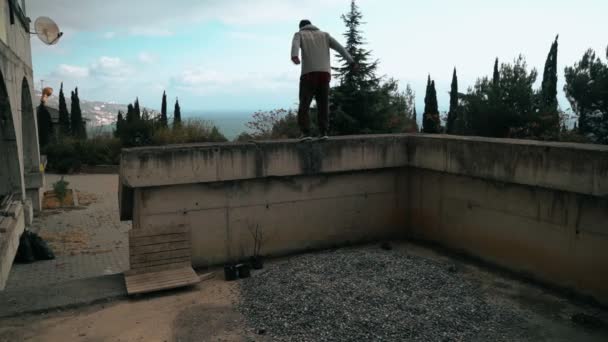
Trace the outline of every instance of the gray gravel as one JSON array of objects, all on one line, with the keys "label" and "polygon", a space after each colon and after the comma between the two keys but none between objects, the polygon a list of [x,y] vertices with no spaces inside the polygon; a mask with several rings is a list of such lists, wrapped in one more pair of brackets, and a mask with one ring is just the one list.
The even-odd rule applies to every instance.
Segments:
[{"label": "gray gravel", "polygon": [[242,298],[237,308],[245,315],[251,330],[259,331],[276,341],[508,341],[533,339],[528,334],[533,330],[519,314],[509,309],[489,302],[480,289],[480,285],[463,277],[453,265],[415,256],[411,256],[399,251],[388,251],[369,246],[299,256],[267,266],[265,270],[241,281]]}]

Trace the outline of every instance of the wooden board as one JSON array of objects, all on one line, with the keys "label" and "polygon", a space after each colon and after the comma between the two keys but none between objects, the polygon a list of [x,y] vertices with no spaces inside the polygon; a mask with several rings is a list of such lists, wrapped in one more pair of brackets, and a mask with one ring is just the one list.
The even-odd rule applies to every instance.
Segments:
[{"label": "wooden board", "polygon": [[190,231],[189,228],[183,225],[178,226],[158,227],[134,228],[129,231],[129,238],[146,237],[160,235],[165,235],[174,234],[185,233],[189,234]]},{"label": "wooden board", "polygon": [[188,267],[177,268],[156,272],[150,272],[139,274],[135,274],[125,275],[125,280],[127,291],[129,295],[145,293],[181,287],[193,285],[201,281],[191,266],[186,266]]},{"label": "wooden board", "polygon": [[130,255],[130,264],[138,263],[156,261],[181,257],[186,257],[190,258],[191,254],[191,250],[190,247],[185,249],[181,249],[168,251],[164,251],[152,253],[146,253],[136,254]]},{"label": "wooden board", "polygon": [[142,274],[146,273],[162,271],[181,268],[186,267],[191,267],[191,261],[188,257],[187,261],[185,260],[181,261],[177,260],[172,260],[165,264],[155,265],[149,264],[145,265],[137,264],[135,268],[133,267],[124,273],[127,275]]},{"label": "wooden board", "polygon": [[175,233],[171,234],[148,236],[144,236],[140,237],[132,236],[130,237],[129,242],[131,247],[142,246],[161,243],[171,242],[188,241],[190,237],[185,233]]},{"label": "wooden board", "polygon": [[151,245],[130,247],[129,248],[130,255],[137,255],[147,253],[155,253],[159,252],[190,248],[190,241],[181,241],[179,242],[174,242],[155,244]]}]

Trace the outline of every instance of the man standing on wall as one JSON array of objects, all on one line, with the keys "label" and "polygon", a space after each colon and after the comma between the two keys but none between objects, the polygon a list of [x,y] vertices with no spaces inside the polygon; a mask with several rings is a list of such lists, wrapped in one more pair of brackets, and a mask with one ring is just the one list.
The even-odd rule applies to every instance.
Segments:
[{"label": "man standing on wall", "polygon": [[[351,55],[328,33],[321,31],[308,20],[302,20],[299,25],[300,30],[294,34],[291,52],[291,59],[295,65],[302,64],[299,92],[299,99],[298,122],[302,135],[300,140],[310,140],[310,130],[309,109],[314,96],[318,110],[318,122],[321,139],[327,139],[329,124],[328,120],[329,108],[329,92],[331,75],[330,56],[330,48],[336,51],[351,64],[353,68],[358,67]],[[302,61],[298,58],[301,49]]]}]

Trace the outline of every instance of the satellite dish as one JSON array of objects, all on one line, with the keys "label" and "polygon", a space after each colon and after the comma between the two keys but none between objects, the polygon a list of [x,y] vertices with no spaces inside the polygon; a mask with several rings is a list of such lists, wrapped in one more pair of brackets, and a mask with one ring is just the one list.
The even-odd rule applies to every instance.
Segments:
[{"label": "satellite dish", "polygon": [[59,39],[63,34],[63,32],[60,32],[58,26],[53,20],[48,17],[43,16],[37,18],[34,23],[35,33],[41,41],[48,45],[52,45],[56,44]]}]

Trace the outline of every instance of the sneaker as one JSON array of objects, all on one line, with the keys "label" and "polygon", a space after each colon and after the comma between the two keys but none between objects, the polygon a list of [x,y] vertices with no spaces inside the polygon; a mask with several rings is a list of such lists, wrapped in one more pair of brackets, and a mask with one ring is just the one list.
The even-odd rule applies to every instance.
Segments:
[{"label": "sneaker", "polygon": [[329,138],[329,136],[327,135],[323,135],[319,137],[319,140],[328,140]]},{"label": "sneaker", "polygon": [[308,141],[312,140],[312,137],[308,135],[301,135],[299,138],[300,141]]}]

